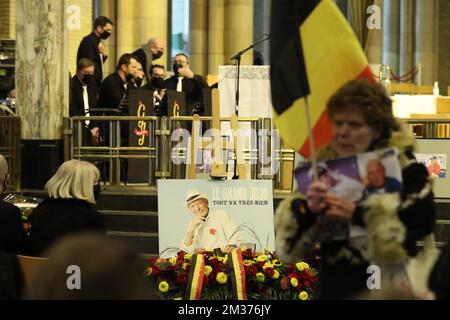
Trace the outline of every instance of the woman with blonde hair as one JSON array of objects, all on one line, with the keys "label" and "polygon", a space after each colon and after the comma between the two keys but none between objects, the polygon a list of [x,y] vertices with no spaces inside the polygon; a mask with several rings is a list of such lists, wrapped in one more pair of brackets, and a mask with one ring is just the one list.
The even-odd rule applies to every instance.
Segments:
[{"label": "woman with blonde hair", "polygon": [[49,197],[35,208],[31,216],[31,226],[30,239],[33,254],[38,256],[42,254],[47,247],[62,236],[75,231],[90,230],[98,230],[104,232],[104,223],[103,218],[94,206],[100,193],[99,176],[99,172],[97,168],[89,162],[77,160],[71,160],[65,162],[60,166],[55,174],[47,183],[45,187],[48,191]]}]

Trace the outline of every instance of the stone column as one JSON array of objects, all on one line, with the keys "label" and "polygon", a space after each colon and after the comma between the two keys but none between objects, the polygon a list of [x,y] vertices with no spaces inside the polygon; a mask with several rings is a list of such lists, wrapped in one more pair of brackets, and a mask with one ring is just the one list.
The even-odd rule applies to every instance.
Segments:
[{"label": "stone column", "polygon": [[[231,56],[244,49],[253,43],[253,0],[225,0],[225,24],[224,28],[225,34],[225,62],[228,62]],[[242,55],[241,65],[253,65],[253,51],[251,50]]]},{"label": "stone column", "polygon": [[399,14],[400,4],[398,0],[384,0],[383,21],[383,64],[387,64],[394,72],[398,74],[399,68],[398,58],[399,46]]},{"label": "stone column", "polygon": [[23,148],[22,153],[22,187],[42,189],[47,180],[53,175],[62,160],[62,136],[63,110],[68,108],[68,89],[69,79],[67,55],[67,32],[65,22],[65,0],[43,0],[39,1],[17,0],[16,5],[16,56],[17,110],[21,119]]},{"label": "stone column", "polygon": [[[400,0],[400,20],[399,41],[400,39],[399,48],[399,68],[398,75],[403,75],[407,73],[412,69],[414,65],[413,60],[413,42],[414,4],[414,0]],[[411,80],[410,83],[415,81]]]},{"label": "stone column", "polygon": [[421,85],[432,85],[437,79],[438,46],[438,28],[439,22],[437,18],[438,1],[434,0],[416,0],[416,12],[415,25],[416,33],[415,56],[415,64],[421,63],[422,67],[422,74]]},{"label": "stone column", "polygon": [[[271,6],[271,0],[255,0],[254,3],[254,33],[253,42],[255,43],[261,39],[266,33],[269,34],[270,32]],[[262,56],[265,65],[271,64],[269,62],[269,41],[266,41],[255,47],[255,51],[258,51]]]},{"label": "stone column", "polygon": [[[109,58],[105,62],[102,67],[103,73],[103,78],[107,77],[111,73],[115,71],[116,64],[118,60],[117,49],[117,36],[118,30],[116,8],[117,0],[100,0],[99,3],[99,12],[98,16],[105,16],[112,20],[114,24],[114,28],[112,33],[110,37],[106,40],[102,40]],[[94,15],[92,22],[91,30],[93,28],[93,22],[96,17]]]},{"label": "stone column", "polygon": [[439,1],[439,37],[438,41],[439,45],[438,74],[438,78],[440,90],[440,95],[449,95],[448,88],[450,85],[450,42],[447,40],[450,39],[450,20],[446,17],[450,17],[450,2],[446,1]]},{"label": "stone column", "polygon": [[208,28],[208,73],[211,74],[218,75],[218,67],[224,64],[225,60],[224,53],[224,13],[225,15],[224,6],[224,0],[209,0]]},{"label": "stone column", "polygon": [[207,67],[207,49],[208,35],[207,31],[208,23],[208,4],[207,0],[192,0],[190,4],[190,46],[191,50],[190,63],[192,70],[197,74],[199,74],[205,77],[208,72]]}]

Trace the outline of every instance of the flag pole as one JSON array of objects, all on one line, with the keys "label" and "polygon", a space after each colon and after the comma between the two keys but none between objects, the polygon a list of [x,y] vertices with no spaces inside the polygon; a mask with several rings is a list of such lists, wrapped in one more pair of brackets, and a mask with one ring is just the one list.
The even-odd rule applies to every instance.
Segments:
[{"label": "flag pole", "polygon": [[305,103],[305,107],[307,127],[308,131],[310,148],[310,158],[312,162],[313,176],[315,182],[318,178],[317,173],[316,152],[314,140],[313,132],[311,124],[310,113],[307,97],[307,96],[304,97]]}]

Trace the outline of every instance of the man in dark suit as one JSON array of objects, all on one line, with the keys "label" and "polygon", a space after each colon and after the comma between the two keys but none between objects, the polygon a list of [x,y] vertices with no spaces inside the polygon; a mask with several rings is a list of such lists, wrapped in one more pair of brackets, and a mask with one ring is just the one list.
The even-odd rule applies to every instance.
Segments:
[{"label": "man in dark suit", "polygon": [[113,28],[113,22],[109,18],[102,16],[99,17],[94,20],[94,28],[93,32],[82,39],[79,46],[77,54],[77,61],[83,58],[87,58],[93,61],[95,66],[95,82],[100,89],[101,82],[103,78],[102,65],[107,59],[107,55],[104,47],[100,40],[102,39],[106,40],[110,35]]},{"label": "man in dark suit", "polygon": [[137,58],[142,65],[145,75],[146,80],[149,85],[151,78],[151,68],[153,61],[160,58],[165,52],[165,48],[164,44],[161,39],[156,38],[152,38],[139,49],[133,52],[132,54],[137,57]]},{"label": "man in dark suit", "polygon": [[[87,116],[94,115],[90,113],[90,109],[96,107],[98,95],[98,90],[94,80],[95,67],[93,61],[86,58],[81,58],[77,64],[77,71],[76,75],[72,77],[70,85],[69,106],[69,116]],[[84,124],[83,137],[83,144],[85,145],[91,142],[95,145],[99,145],[99,131],[98,124],[93,121],[86,120]]]},{"label": "man in dark suit", "polygon": [[173,70],[175,75],[164,81],[163,89],[174,90],[185,93],[186,97],[186,111],[187,115],[197,114],[202,115],[204,114],[203,96],[203,89],[208,88],[208,85],[201,75],[197,75],[193,73],[189,66],[189,58],[185,53],[180,53],[175,56],[173,63]]},{"label": "man in dark suit", "polygon": [[[29,247],[28,238],[23,228],[20,211],[17,207],[1,199],[0,200],[0,252],[5,252],[17,254],[29,254]],[[0,154],[0,195],[6,190],[7,183],[9,178],[7,160]]]},{"label": "man in dark suit", "polygon": [[[128,101],[129,91],[131,86],[133,85],[131,81],[137,75],[138,61],[136,57],[128,53],[121,55],[115,72],[106,77],[101,86],[98,103],[98,108],[104,108],[117,109],[119,111],[108,115],[129,116]],[[121,137],[120,146],[129,146],[129,122],[124,120],[121,124]],[[106,145],[109,145],[108,128],[101,129]],[[123,166],[122,171],[124,174],[123,178],[126,182],[127,161],[123,161]]]}]

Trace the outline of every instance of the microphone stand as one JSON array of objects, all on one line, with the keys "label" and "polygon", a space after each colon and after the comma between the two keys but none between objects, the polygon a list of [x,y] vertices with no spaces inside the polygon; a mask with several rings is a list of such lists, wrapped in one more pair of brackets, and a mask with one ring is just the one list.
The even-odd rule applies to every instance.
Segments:
[{"label": "microphone stand", "polygon": [[[270,34],[266,33],[265,33],[263,38],[244,49],[240,51],[229,59],[237,61],[236,62],[236,68],[235,97],[235,113],[238,117],[239,113],[239,98],[240,93],[239,89],[240,83],[240,71],[241,57],[244,53],[248,51],[254,47],[269,39],[270,39]],[[238,179],[238,176],[236,171],[237,163],[237,155],[235,155],[234,166],[234,172],[233,179]]]}]

